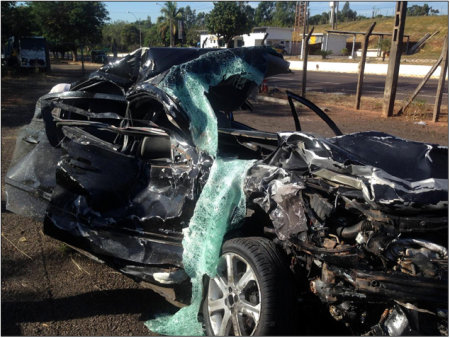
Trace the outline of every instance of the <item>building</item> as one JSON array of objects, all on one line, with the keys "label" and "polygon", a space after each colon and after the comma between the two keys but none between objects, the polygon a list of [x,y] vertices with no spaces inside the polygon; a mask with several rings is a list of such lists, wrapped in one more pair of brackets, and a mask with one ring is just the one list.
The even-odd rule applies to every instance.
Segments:
[{"label": "building", "polygon": [[[253,29],[252,33],[234,37],[232,47],[248,47],[264,45],[272,46],[279,45],[285,46],[286,51],[291,54],[292,46],[292,36],[293,28],[269,27],[257,27]],[[225,46],[223,39],[218,39],[216,35],[206,34],[202,34],[200,37],[200,46],[206,48],[224,48]]]},{"label": "building", "polygon": [[327,33],[328,34],[321,34],[323,35],[322,46],[321,50],[326,51],[332,51],[332,55],[341,55],[341,50],[345,48],[346,48],[346,42],[349,37],[352,37],[349,35],[335,35]]}]

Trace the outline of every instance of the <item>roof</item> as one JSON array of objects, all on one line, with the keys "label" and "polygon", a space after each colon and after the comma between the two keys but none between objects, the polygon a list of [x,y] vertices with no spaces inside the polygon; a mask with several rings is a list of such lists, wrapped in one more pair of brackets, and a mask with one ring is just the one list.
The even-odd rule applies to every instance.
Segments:
[{"label": "roof", "polygon": [[263,26],[258,26],[260,27],[255,27],[252,29],[259,29],[263,28],[270,29],[276,29],[287,30],[292,31],[295,29],[293,28],[279,27]]},{"label": "roof", "polygon": [[[366,32],[347,31],[331,30],[326,30],[327,33],[338,34],[360,34],[365,35]],[[388,33],[372,32],[371,35],[386,36],[392,36],[392,33]],[[410,35],[403,34],[404,37],[409,37]]]}]

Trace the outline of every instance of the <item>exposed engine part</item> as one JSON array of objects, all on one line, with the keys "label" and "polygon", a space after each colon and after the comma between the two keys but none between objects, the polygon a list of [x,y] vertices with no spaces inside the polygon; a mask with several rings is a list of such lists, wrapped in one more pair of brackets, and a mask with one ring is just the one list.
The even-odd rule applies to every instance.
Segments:
[{"label": "exposed engine part", "polygon": [[340,227],[336,229],[336,234],[340,237],[350,239],[350,238],[354,238],[362,231],[368,231],[373,229],[373,227],[370,221],[364,220],[352,226],[346,227]]}]

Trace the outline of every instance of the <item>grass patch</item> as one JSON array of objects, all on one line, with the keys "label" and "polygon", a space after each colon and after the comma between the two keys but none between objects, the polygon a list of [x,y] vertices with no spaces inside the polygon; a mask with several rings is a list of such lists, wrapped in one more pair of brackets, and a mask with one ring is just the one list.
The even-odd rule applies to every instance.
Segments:
[{"label": "grass patch", "polygon": [[[426,43],[419,52],[409,56],[403,55],[406,59],[426,59],[437,60],[442,50],[443,46],[444,37],[448,35],[448,15],[437,16],[407,17],[405,25],[405,30],[404,34],[410,35],[410,48],[426,34],[440,31]],[[365,32],[372,22],[376,22],[374,32],[385,33],[392,33],[394,21],[394,17],[384,17],[382,18],[372,19],[343,23],[338,23],[338,30],[343,31],[350,31]],[[326,33],[326,30],[330,30],[329,24],[314,26],[314,33]],[[371,36],[369,40],[369,48],[377,48],[378,36]],[[363,42],[363,35],[357,35],[356,42]],[[350,37],[346,42],[352,42],[354,37]],[[406,42],[406,37],[404,41]]]}]

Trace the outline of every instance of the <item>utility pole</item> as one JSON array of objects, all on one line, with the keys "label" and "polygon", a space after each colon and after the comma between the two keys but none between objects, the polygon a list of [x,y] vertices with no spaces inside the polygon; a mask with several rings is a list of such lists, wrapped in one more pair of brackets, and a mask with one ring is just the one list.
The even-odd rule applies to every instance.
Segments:
[{"label": "utility pole", "polygon": [[331,25],[331,29],[335,30],[334,29],[335,25],[335,2],[333,1],[331,2],[330,3],[331,11],[330,15]]},{"label": "utility pole", "polygon": [[307,13],[307,8],[308,4],[306,1],[306,5],[303,8],[303,26],[302,41],[302,45],[301,58],[304,59],[305,59],[307,45],[305,42],[306,35],[307,29],[307,24],[308,20]]},{"label": "utility pole", "polygon": [[[304,9],[307,5],[307,1],[298,1],[296,4],[296,11],[295,20],[294,31],[292,34],[292,42],[295,48],[295,53],[299,52],[298,51],[297,46],[298,48],[298,44],[300,41],[300,33],[303,29],[303,33],[305,31],[304,27],[305,13],[305,9]],[[302,49],[300,45],[300,54],[302,53]],[[302,57],[301,54],[300,57]]]},{"label": "utility pole", "polygon": [[338,28],[338,18],[339,6],[339,2],[336,2],[336,12],[335,21],[335,25],[334,29],[337,30]]},{"label": "utility pole", "polygon": [[396,4],[396,10],[394,18],[394,26],[392,38],[388,68],[385,86],[382,113],[383,117],[389,117],[393,115],[398,79],[402,50],[404,30],[406,18],[407,5],[407,1],[398,1]]}]

